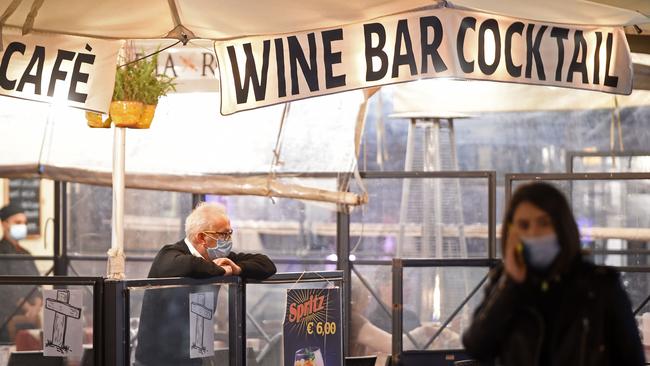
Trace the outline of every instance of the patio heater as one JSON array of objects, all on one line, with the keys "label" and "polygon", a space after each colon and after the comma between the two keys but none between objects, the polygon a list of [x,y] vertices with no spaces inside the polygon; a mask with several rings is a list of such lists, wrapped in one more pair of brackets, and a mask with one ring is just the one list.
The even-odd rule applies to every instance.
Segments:
[{"label": "patio heater", "polygon": [[[462,193],[459,178],[444,179],[440,178],[408,179],[403,180],[399,212],[399,229],[396,257],[445,258],[467,258],[468,252],[465,234]],[[468,115],[454,114],[429,115],[420,113],[399,113],[388,116],[394,119],[406,120],[409,122],[407,136],[405,163],[405,171],[418,171],[431,172],[459,170],[453,120],[470,117]],[[421,290],[431,289],[430,296],[423,296],[421,305],[423,309],[432,309],[432,319],[440,315],[440,286],[445,287],[445,281],[440,280],[441,272],[437,267],[435,278],[425,276],[419,279]],[[419,248],[408,237],[419,232],[421,236]],[[409,220],[417,222],[420,217],[422,224],[419,231],[417,225],[409,225]],[[463,270],[463,281],[466,292],[468,285],[467,274]],[[457,235],[458,241],[445,241],[445,237]],[[451,179],[451,184],[446,183]]]}]

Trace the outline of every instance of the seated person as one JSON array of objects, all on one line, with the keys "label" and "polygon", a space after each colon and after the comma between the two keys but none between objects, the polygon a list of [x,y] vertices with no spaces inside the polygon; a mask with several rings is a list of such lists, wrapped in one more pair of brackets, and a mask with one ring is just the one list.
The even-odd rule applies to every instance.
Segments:
[{"label": "seated person", "polygon": [[[352,307],[351,316],[350,344],[350,356],[361,356],[379,353],[383,353],[388,354],[392,353],[392,334],[384,330],[377,326],[364,315],[370,302],[371,294],[360,281],[353,279],[351,291],[351,303]],[[419,345],[414,345],[408,336],[403,335],[403,349],[415,349],[424,346],[433,336],[438,331],[439,327],[434,325],[420,325],[409,330],[404,329]],[[460,344],[459,336],[451,330],[445,329],[438,337],[430,349],[434,346],[445,349],[454,348],[459,348]],[[384,312],[384,317],[391,319]],[[388,309],[392,309],[391,305]]]},{"label": "seated person", "polygon": [[[38,287],[32,286],[10,285],[2,285],[0,289],[0,343],[13,342],[17,331],[22,329],[41,328],[40,314],[42,306],[42,299]],[[21,207],[16,204],[10,204],[0,209],[0,219],[3,235],[0,241],[0,255],[23,255],[30,257],[31,253],[19,244],[19,240],[25,239],[27,235],[27,217]],[[34,261],[30,260],[2,260],[0,267],[0,275],[11,275],[40,276]]]},{"label": "seated person", "polygon": [[[185,222],[186,237],[177,243],[164,246],[157,254],[150,269],[148,278],[175,277],[185,277],[202,278],[214,276],[228,276],[233,275],[262,280],[276,273],[276,267],[267,256],[260,254],[236,253],[231,251],[232,246],[230,221],[221,205],[210,203],[200,203],[187,218]],[[147,290],[144,295],[136,351],[136,365],[148,366],[159,365],[202,365],[202,358],[189,359],[189,292],[199,292],[210,291],[216,294],[216,286],[205,286],[201,289],[184,287]]]},{"label": "seated person", "polygon": [[[387,332],[391,332],[392,326],[392,318],[386,314],[382,306],[388,309],[392,309],[392,272],[381,267],[376,270],[374,279],[378,285],[377,293],[382,302],[382,304],[376,302],[367,317],[372,320],[373,324],[379,328]],[[422,325],[419,316],[412,310],[405,307],[403,309],[403,331],[410,331]]]}]

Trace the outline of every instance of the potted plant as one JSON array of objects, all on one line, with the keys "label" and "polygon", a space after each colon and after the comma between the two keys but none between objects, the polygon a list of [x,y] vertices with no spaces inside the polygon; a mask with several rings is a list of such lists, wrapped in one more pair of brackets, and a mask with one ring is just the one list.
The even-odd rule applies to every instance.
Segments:
[{"label": "potted plant", "polygon": [[109,128],[112,121],[117,127],[140,128],[149,128],[154,116],[156,106],[160,97],[175,89],[174,78],[164,75],[156,75],[158,55],[130,63],[116,69],[115,83],[112,100],[109,111],[109,118],[101,123],[101,117],[91,112],[86,113],[89,126]]}]

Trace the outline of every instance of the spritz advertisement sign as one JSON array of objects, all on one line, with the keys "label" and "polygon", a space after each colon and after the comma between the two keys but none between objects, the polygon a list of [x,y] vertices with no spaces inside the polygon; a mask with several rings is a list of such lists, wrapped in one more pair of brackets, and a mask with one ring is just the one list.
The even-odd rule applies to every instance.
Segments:
[{"label": "spritz advertisement sign", "polygon": [[287,301],[284,322],[284,366],[342,366],[341,307],[341,294],[339,288],[331,288],[327,289],[287,289]]}]

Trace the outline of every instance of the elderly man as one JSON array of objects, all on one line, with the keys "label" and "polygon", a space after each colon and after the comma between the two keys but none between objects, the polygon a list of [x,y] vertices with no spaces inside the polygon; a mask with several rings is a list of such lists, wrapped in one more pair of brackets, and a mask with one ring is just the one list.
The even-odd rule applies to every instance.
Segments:
[{"label": "elderly man", "polygon": [[[231,251],[232,246],[230,221],[222,206],[210,203],[200,203],[185,221],[186,238],[174,244],[164,246],[155,257],[149,273],[149,278],[170,277],[188,277],[199,278],[224,275],[237,275],[245,278],[264,279],[276,273],[276,267],[267,256],[260,254],[236,253]],[[148,290],[145,294],[141,314],[136,355],[136,365],[203,365],[202,359],[189,359],[189,292],[199,292],[212,291],[216,296],[215,285],[192,289],[185,287]]]},{"label": "elderly man", "polygon": [[[42,299],[37,288],[26,286],[9,285],[0,287],[0,342],[13,341],[16,331],[21,328],[40,328],[40,313],[42,306]],[[16,204],[9,204],[0,209],[0,218],[3,234],[0,244],[0,255],[22,255],[31,256],[30,252],[19,244],[19,240],[25,239],[27,235],[27,218],[22,208]],[[11,260],[5,259],[0,266],[0,275],[15,275],[40,276],[33,259],[17,259]]]}]

